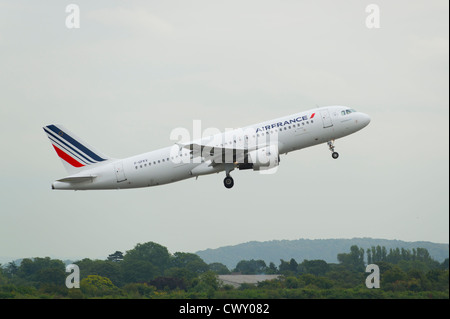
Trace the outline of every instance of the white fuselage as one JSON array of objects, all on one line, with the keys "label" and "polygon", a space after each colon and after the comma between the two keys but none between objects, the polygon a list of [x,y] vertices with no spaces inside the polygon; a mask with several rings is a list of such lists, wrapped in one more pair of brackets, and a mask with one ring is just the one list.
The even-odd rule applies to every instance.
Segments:
[{"label": "white fuselage", "polygon": [[[244,128],[214,135],[190,142],[197,145],[208,145],[212,147],[233,149],[244,149],[250,145],[276,145],[279,154],[283,154],[315,145],[335,140],[356,132],[368,125],[371,119],[366,114],[354,111],[344,106],[331,106],[318,108],[249,126]],[[118,160],[110,160],[105,163],[98,163],[78,174],[72,175],[92,176],[92,179],[75,183],[56,181],[52,184],[52,189],[72,189],[77,190],[100,189],[113,189],[136,188],[160,185],[179,181],[193,177],[225,171],[230,172],[234,167],[232,162],[213,166],[201,156],[184,147],[180,143],[172,146]]]}]

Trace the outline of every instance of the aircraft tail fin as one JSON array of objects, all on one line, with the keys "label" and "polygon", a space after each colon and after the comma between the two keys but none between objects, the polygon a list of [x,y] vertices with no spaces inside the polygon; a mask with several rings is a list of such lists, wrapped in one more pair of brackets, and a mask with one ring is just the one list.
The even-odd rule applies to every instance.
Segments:
[{"label": "aircraft tail fin", "polygon": [[110,158],[98,151],[88,144],[84,142],[74,134],[61,125],[50,124],[44,127],[43,128],[51,142],[53,147],[60,158],[66,170],[70,175],[78,173],[95,164],[108,161]]}]

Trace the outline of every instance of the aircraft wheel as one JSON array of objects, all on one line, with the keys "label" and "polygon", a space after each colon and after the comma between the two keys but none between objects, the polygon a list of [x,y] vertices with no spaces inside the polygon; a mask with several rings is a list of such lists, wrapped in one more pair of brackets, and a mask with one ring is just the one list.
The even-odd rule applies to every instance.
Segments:
[{"label": "aircraft wheel", "polygon": [[234,181],[232,177],[229,176],[225,178],[224,181],[224,186],[227,188],[232,188],[234,184]]},{"label": "aircraft wheel", "polygon": [[334,153],[333,151],[332,156],[333,159],[337,159],[339,157],[339,153],[335,152]]}]

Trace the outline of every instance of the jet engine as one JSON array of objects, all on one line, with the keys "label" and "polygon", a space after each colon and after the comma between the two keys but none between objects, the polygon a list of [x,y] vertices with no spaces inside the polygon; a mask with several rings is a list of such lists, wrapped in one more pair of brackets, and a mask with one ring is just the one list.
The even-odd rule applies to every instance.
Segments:
[{"label": "jet engine", "polygon": [[[267,170],[275,167],[279,165],[279,160],[280,160],[279,156],[278,147],[275,145],[271,145],[266,147],[255,150],[248,153],[246,160],[246,165],[251,165],[252,170]],[[249,168],[251,167],[246,167]]]}]

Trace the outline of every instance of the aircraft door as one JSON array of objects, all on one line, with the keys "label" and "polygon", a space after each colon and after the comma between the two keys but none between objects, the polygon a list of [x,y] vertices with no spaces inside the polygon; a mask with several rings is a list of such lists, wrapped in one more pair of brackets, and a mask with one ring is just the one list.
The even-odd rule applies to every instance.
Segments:
[{"label": "aircraft door", "polygon": [[323,123],[323,128],[325,128],[333,126],[333,125],[330,114],[328,110],[329,109],[324,109],[320,111]]},{"label": "aircraft door", "polygon": [[124,172],[123,166],[123,162],[121,160],[120,162],[116,162],[114,165],[114,168],[117,180],[118,183],[123,181],[127,180],[127,179]]}]

